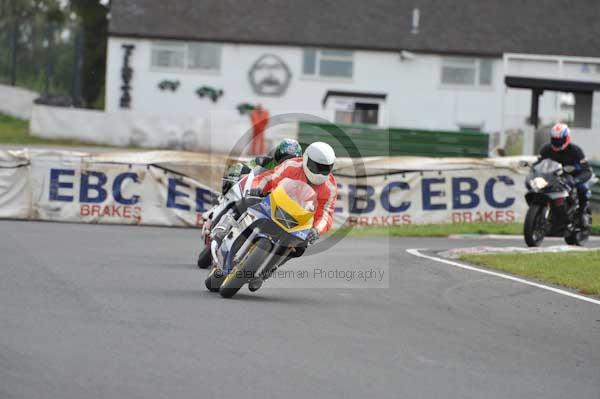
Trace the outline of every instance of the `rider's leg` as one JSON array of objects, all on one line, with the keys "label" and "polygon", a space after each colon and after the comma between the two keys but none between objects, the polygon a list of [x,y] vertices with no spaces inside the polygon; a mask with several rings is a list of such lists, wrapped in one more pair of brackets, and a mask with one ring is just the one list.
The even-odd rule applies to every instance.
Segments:
[{"label": "rider's leg", "polygon": [[579,203],[579,208],[580,222],[583,227],[586,220],[586,213],[589,202],[589,198],[591,194],[589,189],[585,183],[580,183],[575,187],[577,188]]}]

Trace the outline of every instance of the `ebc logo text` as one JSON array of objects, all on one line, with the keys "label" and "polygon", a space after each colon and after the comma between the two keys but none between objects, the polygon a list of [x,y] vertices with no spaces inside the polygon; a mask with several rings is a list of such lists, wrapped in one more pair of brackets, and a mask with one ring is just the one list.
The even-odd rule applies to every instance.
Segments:
[{"label": "ebc logo text", "polygon": [[[400,181],[392,181],[388,183],[376,195],[376,187],[369,185],[348,185],[348,199],[338,197],[336,212],[344,212],[344,205],[350,215],[348,222],[352,225],[362,225],[377,224],[388,225],[411,224],[414,215],[437,211],[448,212],[452,221],[457,223],[464,222],[486,221],[491,222],[507,222],[514,221],[515,215],[513,210],[507,209],[514,205],[516,198],[501,192],[501,188],[508,188],[515,185],[513,179],[508,176],[499,176],[487,179],[484,184],[472,177],[447,177],[424,178],[420,181],[420,190],[412,188],[408,182]],[[392,193],[404,193],[404,199],[393,199]],[[415,198],[420,198],[420,208],[413,203]],[[378,210],[386,216],[371,216]],[[485,206],[494,210],[481,211],[477,209]],[[339,191],[343,191],[343,186],[338,184]],[[446,194],[449,188],[450,195]]]},{"label": "ebc logo text", "polygon": [[[101,218],[105,217],[131,219],[138,223],[141,221],[142,207],[143,201],[139,193],[141,189],[141,183],[138,174],[134,172],[125,172],[118,174],[113,178],[101,171],[83,171],[76,186],[75,170],[69,169],[50,169],[49,200],[61,202],[80,202],[80,216]],[[165,208],[177,210],[201,213],[210,208],[215,196],[211,191],[197,187],[193,188],[188,184],[176,178],[169,178],[167,184],[167,191]],[[125,195],[123,188],[126,184],[140,186],[136,189],[128,188],[129,195]],[[196,222],[201,224],[202,220],[199,214]]]}]

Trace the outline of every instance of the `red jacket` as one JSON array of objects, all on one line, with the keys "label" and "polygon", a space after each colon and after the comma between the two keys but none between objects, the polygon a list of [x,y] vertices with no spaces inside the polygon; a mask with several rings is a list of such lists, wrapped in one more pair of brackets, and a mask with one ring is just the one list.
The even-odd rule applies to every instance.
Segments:
[{"label": "red jacket", "polygon": [[315,191],[317,195],[317,207],[314,218],[313,226],[321,235],[327,232],[331,227],[333,223],[333,217],[337,195],[337,184],[334,176],[330,173],[328,181],[320,185],[313,185],[308,181],[303,169],[303,157],[298,157],[287,160],[270,171],[265,172],[257,176],[253,183],[253,187],[260,188],[266,193],[271,192],[281,180],[287,177],[294,180],[299,180],[308,183]]}]

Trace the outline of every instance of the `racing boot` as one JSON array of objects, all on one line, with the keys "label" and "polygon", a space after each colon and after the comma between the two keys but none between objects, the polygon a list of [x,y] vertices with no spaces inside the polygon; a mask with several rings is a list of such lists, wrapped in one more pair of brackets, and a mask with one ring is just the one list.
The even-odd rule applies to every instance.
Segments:
[{"label": "racing boot", "polygon": [[591,191],[584,185],[579,184],[577,188],[578,192],[579,207],[578,212],[578,223],[582,229],[587,228],[590,222],[589,219],[589,199],[591,196]]},{"label": "racing boot", "polygon": [[581,228],[584,229],[589,226],[589,204],[586,203],[579,211],[579,215],[580,219],[579,223]]}]

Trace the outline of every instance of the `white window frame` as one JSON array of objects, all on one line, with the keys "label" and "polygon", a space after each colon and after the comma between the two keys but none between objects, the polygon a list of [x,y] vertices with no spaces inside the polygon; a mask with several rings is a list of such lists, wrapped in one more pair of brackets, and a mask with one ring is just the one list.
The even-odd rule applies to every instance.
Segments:
[{"label": "white window frame", "polygon": [[[222,46],[220,43],[206,42],[189,42],[167,41],[151,41],[150,58],[150,69],[154,71],[179,72],[202,73],[210,73],[214,74],[220,72],[222,63]],[[192,68],[189,66],[190,48],[193,45],[203,45],[201,44],[214,45],[218,46],[218,67],[214,68]],[[176,48],[179,48],[183,50],[183,67],[167,67],[154,65],[154,57],[155,51],[163,49],[166,50],[172,50]]]},{"label": "white window frame", "polygon": [[[354,56],[354,52],[350,50],[333,49],[306,48],[302,50],[302,76],[308,78],[340,80],[348,81],[353,79],[355,67]],[[351,76],[339,76],[321,75],[321,60],[334,61],[342,61],[351,62],[352,66]],[[304,63],[305,51],[310,50],[315,51],[315,58],[314,73],[305,73],[304,68]],[[323,51],[343,51],[349,54],[349,56],[323,55]]]},{"label": "white window frame", "polygon": [[[440,64],[440,83],[441,87],[454,88],[490,89],[493,89],[494,85],[494,63],[493,59],[472,57],[443,57]],[[448,67],[453,68],[462,68],[466,69],[465,65],[465,61],[472,61],[474,72],[474,81],[472,84],[450,83],[444,82],[443,78],[444,72],[444,68]],[[484,84],[480,83],[482,66],[483,62],[490,62],[491,69],[490,84]]]}]

